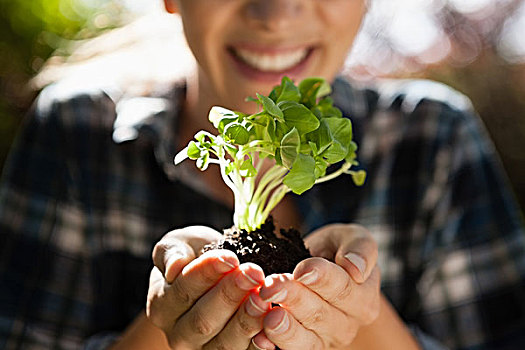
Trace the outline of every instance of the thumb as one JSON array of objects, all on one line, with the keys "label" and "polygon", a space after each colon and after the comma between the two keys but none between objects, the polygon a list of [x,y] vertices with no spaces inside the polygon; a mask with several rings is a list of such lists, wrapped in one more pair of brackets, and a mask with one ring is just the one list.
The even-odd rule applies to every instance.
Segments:
[{"label": "thumb", "polygon": [[346,270],[355,282],[359,284],[363,283],[368,279],[377,263],[378,253],[378,247],[376,242],[372,237],[369,231],[363,227],[358,225],[346,225],[346,235],[341,230],[339,235],[335,235],[334,239],[339,239],[338,249],[335,258],[335,262]]},{"label": "thumb", "polygon": [[329,224],[313,232],[305,239],[305,243],[313,256],[318,256],[323,257],[336,263],[345,269],[356,283],[363,283],[370,275],[377,262],[378,252],[377,244],[368,230],[362,226],[353,224]]},{"label": "thumb", "polygon": [[168,283],[172,283],[185,266],[199,255],[202,249],[205,245],[218,240],[223,236],[220,233],[206,226],[190,226],[185,228],[173,230],[163,236],[159,242],[155,246],[152,253],[153,264],[161,271]]}]

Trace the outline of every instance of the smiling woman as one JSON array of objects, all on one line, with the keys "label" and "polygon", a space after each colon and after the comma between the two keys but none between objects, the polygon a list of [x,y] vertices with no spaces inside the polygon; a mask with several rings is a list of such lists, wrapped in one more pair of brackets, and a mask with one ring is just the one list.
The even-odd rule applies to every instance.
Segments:
[{"label": "smiling woman", "polygon": [[[205,115],[212,105],[222,103],[233,109],[249,112],[250,105],[245,103],[245,98],[255,91],[267,94],[284,74],[296,80],[314,75],[326,77],[331,80],[339,70],[358,32],[365,10],[364,1],[331,0],[326,2],[312,1],[254,1],[250,2],[206,0],[182,1],[168,0],[167,4],[168,8],[181,14],[188,43],[199,64],[199,81],[197,87],[200,91],[195,96],[207,96],[204,101],[194,101],[190,109]],[[201,19],[206,18],[205,24]]]}]

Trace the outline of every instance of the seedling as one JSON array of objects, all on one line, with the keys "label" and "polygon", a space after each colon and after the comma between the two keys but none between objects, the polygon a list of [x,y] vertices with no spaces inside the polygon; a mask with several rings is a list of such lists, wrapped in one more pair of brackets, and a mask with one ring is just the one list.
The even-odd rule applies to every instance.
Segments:
[{"label": "seedling", "polygon": [[[357,145],[352,140],[352,125],[350,119],[343,117],[341,111],[333,105],[333,100],[328,96],[331,91],[330,85],[322,78],[308,78],[295,85],[291,79],[284,77],[280,85],[275,86],[268,96],[257,94],[255,98],[247,98],[260,106],[260,112],[253,114],[247,114],[236,112],[220,107],[213,107],[209,114],[209,120],[218,131],[217,136],[205,131],[199,131],[185,149],[178,153],[175,158],[175,165],[187,158],[195,160],[198,168],[204,171],[211,164],[217,164],[220,168],[222,179],[233,192],[235,201],[233,224],[239,229],[252,232],[261,227],[275,207],[289,191],[300,195],[315,185],[335,178],[343,174],[349,174],[356,185],[362,185],[367,174],[362,170],[353,171],[352,167],[358,164],[356,160]],[[273,166],[263,168],[264,158],[273,161]],[[332,171],[332,164],[339,164]]]}]

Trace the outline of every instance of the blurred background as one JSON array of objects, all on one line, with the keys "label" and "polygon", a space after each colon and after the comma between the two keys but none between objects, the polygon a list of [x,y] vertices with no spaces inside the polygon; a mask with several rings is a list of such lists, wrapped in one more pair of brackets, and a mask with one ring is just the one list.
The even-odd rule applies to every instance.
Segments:
[{"label": "blurred background", "polygon": [[[371,0],[369,14],[359,39],[345,66],[345,72],[360,80],[367,80],[377,77],[427,78],[443,82],[468,95],[484,121],[499,151],[521,205],[525,209],[525,0]],[[131,83],[139,81],[144,89],[152,81],[170,81],[193,64],[191,55],[178,49],[184,45],[179,22],[175,17],[164,15],[161,0],[0,0],[0,168],[3,163],[23,116],[40,89],[55,80],[76,75],[88,77],[95,83],[102,83],[110,74],[124,86],[139,86]]]}]

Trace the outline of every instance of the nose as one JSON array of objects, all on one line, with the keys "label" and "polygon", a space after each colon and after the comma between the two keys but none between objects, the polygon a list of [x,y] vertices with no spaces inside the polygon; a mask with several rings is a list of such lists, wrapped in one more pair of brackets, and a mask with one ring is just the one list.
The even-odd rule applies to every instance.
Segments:
[{"label": "nose", "polygon": [[308,0],[249,0],[246,5],[245,10],[245,14],[248,21],[267,31],[280,31],[289,28],[293,23],[293,22],[298,20],[305,10],[305,2]]}]

